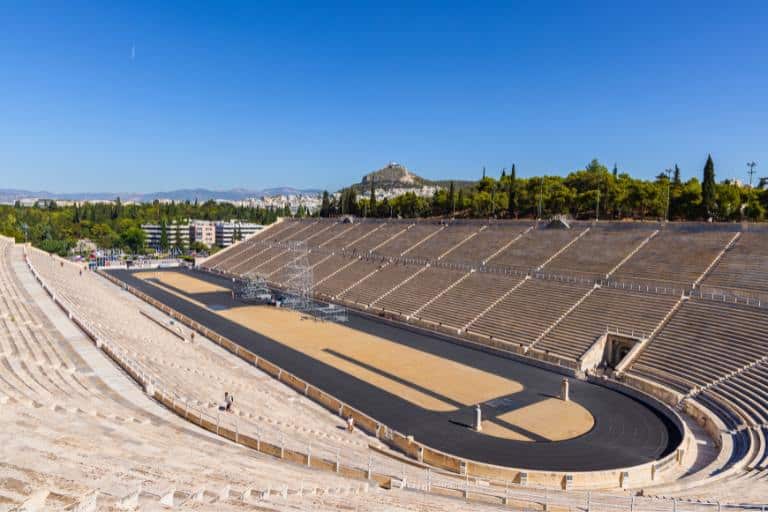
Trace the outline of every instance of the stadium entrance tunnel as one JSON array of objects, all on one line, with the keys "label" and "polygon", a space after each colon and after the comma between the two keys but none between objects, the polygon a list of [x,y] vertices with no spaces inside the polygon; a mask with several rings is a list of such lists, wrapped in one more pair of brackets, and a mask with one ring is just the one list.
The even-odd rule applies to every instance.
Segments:
[{"label": "stadium entrance tunnel", "polygon": [[606,371],[613,371],[626,367],[642,348],[647,340],[646,335],[639,333],[612,332],[608,331],[599,337],[581,359],[580,370],[585,371],[600,369]]},{"label": "stadium entrance tunnel", "polygon": [[[599,472],[614,484],[624,468],[635,468],[633,482],[650,480],[654,466],[676,455],[684,429],[675,412],[648,396],[617,384],[571,380],[571,405],[562,404],[558,394],[564,374],[448,340],[444,337],[353,313],[346,324],[305,320],[300,313],[267,306],[253,306],[232,299],[231,279],[202,272],[175,270],[158,270],[150,275],[121,270],[107,272],[154,301],[160,302],[203,327],[226,338],[295,379],[318,389],[317,397],[360,412],[379,426],[372,431],[392,446],[427,463],[456,470],[468,465],[472,474],[481,474],[480,466],[497,469],[509,477],[514,467],[539,472]],[[613,361],[626,353],[630,343],[607,335],[600,352]],[[481,405],[486,423],[480,433],[466,427],[477,404]],[[567,422],[562,429],[551,425]]]}]

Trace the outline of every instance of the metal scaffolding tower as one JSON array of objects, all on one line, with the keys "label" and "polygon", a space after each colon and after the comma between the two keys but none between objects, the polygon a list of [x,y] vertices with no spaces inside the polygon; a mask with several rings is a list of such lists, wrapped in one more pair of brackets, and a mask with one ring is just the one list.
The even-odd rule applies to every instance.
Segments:
[{"label": "metal scaffolding tower", "polygon": [[309,311],[313,305],[314,283],[312,268],[309,263],[309,251],[304,241],[297,242],[289,242],[287,245],[288,251],[287,256],[290,261],[284,268],[286,288],[285,286],[286,301],[285,305],[294,309],[301,311]]}]

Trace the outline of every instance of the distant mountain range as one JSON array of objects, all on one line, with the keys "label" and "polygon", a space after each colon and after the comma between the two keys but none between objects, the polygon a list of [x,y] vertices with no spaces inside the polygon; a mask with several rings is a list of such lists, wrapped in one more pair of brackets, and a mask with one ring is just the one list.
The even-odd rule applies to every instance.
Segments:
[{"label": "distant mountain range", "polygon": [[12,203],[18,200],[28,198],[53,199],[76,201],[86,201],[111,200],[120,197],[122,201],[151,202],[157,199],[163,199],[179,201],[192,200],[196,199],[201,202],[211,199],[215,199],[235,201],[254,197],[297,194],[311,195],[320,194],[322,190],[312,189],[298,189],[290,187],[276,187],[259,190],[255,190],[239,188],[219,191],[200,188],[194,189],[182,189],[164,192],[136,193],[97,192],[91,193],[56,193],[45,191],[34,191],[15,189],[0,189],[0,203]]},{"label": "distant mountain range", "polygon": [[[29,199],[50,199],[72,201],[100,201],[113,200],[118,196],[122,201],[151,202],[155,200],[194,201],[204,202],[211,199],[215,200],[236,201],[265,196],[292,195],[319,195],[323,191],[319,189],[299,189],[284,186],[264,189],[253,189],[237,188],[225,190],[213,190],[201,188],[176,190],[161,192],[135,193],[127,192],[92,192],[58,193],[46,191],[34,191],[18,189],[0,189],[0,204],[13,204],[16,200]],[[452,180],[429,180],[416,175],[401,164],[391,162],[383,168],[365,175],[360,182],[350,185],[360,193],[370,190],[372,181],[377,189],[394,190],[420,189],[425,186],[448,188]],[[471,186],[476,182],[464,180],[453,180],[456,190]]]}]

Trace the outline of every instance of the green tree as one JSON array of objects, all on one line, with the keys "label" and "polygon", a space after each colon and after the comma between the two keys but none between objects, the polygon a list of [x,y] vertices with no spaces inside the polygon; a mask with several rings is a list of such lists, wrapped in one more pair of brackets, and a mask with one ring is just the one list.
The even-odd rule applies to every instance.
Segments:
[{"label": "green tree", "polygon": [[166,222],[163,218],[160,224],[161,233],[159,243],[160,249],[165,253],[169,248],[169,241]]},{"label": "green tree", "polygon": [[696,178],[692,178],[684,184],[680,191],[679,203],[675,203],[678,210],[675,215],[679,218],[684,218],[690,220],[698,219],[701,217],[702,205],[702,187],[700,182]]},{"label": "green tree", "polygon": [[508,212],[510,216],[517,217],[518,213],[519,204],[518,203],[517,182],[516,173],[516,166],[513,162],[510,172],[508,180]]},{"label": "green tree", "polygon": [[117,240],[116,234],[109,225],[102,223],[94,225],[91,229],[91,240],[100,248],[108,249],[113,247]]},{"label": "green tree", "polygon": [[142,252],[144,248],[145,238],[145,234],[143,230],[134,226],[122,233],[120,240],[123,247],[127,248],[131,253],[138,254]]},{"label": "green tree", "polygon": [[322,200],[320,212],[320,217],[330,217],[331,206],[330,201],[329,194],[327,190],[325,190],[322,196]]},{"label": "green tree", "polygon": [[716,185],[716,193],[717,217],[721,220],[736,220],[740,219],[742,202],[741,199],[740,188],[734,184],[727,183]]},{"label": "green tree", "polygon": [[702,189],[702,203],[707,217],[712,217],[715,215],[717,208],[717,196],[714,164],[710,153],[707,159],[703,172]]},{"label": "green tree", "polygon": [[375,181],[372,177],[371,182],[369,206],[370,215],[375,216],[376,201],[375,188]]},{"label": "green tree", "polygon": [[751,199],[747,204],[744,211],[745,215],[752,221],[760,221],[765,220],[766,210],[760,203],[757,199]]},{"label": "green tree", "polygon": [[176,221],[175,226],[174,247],[178,250],[182,250],[185,248],[183,239],[182,237],[180,224]]}]

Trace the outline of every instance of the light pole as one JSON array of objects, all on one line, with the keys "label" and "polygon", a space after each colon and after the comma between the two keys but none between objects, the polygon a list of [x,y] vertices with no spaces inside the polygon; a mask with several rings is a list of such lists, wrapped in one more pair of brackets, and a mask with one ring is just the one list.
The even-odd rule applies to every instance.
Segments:
[{"label": "light pole", "polygon": [[749,177],[749,185],[751,189],[752,185],[753,177],[756,171],[753,169],[758,165],[753,161],[746,164],[749,169],[748,173]]},{"label": "light pole", "polygon": [[672,169],[669,168],[664,171],[668,178],[667,183],[667,197],[666,206],[665,221],[667,222],[669,221],[670,201],[670,195],[671,179]]}]

